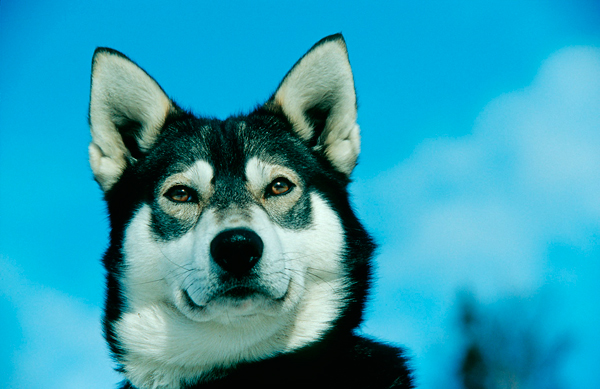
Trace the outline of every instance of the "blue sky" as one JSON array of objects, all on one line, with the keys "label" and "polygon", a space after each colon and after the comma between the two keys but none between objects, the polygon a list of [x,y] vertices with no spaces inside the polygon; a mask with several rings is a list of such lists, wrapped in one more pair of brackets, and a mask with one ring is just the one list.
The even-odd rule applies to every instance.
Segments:
[{"label": "blue sky", "polygon": [[[3,0],[0,4],[0,326],[4,334],[0,365],[0,386],[19,388],[111,388],[118,381],[101,338],[99,323],[103,293],[103,272],[99,260],[107,244],[107,220],[100,192],[87,165],[87,111],[91,54],[96,46],[109,46],[127,54],[153,75],[172,98],[198,113],[221,117],[248,110],[266,99],[296,60],[318,39],[341,31],[347,40],[359,99],[359,121],[362,131],[362,152],[351,189],[357,210],[380,244],[378,280],[363,331],[408,346],[422,387],[460,387],[454,376],[462,340],[456,329],[456,294],[468,289],[486,311],[518,326],[534,325],[543,345],[567,335],[571,346],[559,366],[563,388],[600,388],[597,368],[600,364],[600,285],[600,102],[600,7],[596,1],[565,1],[353,2],[226,2],[21,1]],[[524,314],[514,313],[514,300]]]}]

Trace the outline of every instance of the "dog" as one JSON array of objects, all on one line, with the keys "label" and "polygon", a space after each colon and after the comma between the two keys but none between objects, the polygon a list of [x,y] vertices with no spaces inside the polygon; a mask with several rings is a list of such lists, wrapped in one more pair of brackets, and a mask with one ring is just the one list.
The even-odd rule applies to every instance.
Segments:
[{"label": "dog", "polygon": [[225,120],[196,116],[173,102],[154,79],[123,54],[108,48],[98,48],[93,55],[89,117],[92,141],[89,146],[90,166],[104,194],[110,219],[110,244],[103,258],[107,284],[103,328],[111,354],[124,378],[121,388],[413,388],[410,370],[402,349],[357,334],[371,281],[374,243],[354,213],[346,191],[361,148],[355,89],[344,38],[339,33],[320,40],[292,67],[268,101],[246,115],[231,116]]}]

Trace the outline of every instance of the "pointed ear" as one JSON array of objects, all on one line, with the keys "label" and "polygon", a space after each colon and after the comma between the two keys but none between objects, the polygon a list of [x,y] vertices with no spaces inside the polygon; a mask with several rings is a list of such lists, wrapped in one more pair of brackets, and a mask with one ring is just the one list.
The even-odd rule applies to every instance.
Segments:
[{"label": "pointed ear", "polygon": [[345,42],[341,34],[336,34],[323,39],[313,46],[293,67],[285,77],[275,93],[264,107],[275,112],[283,112],[291,123],[297,135],[326,156],[336,169],[349,176],[355,166],[360,148],[360,139],[359,128],[356,122],[357,110],[355,88]]},{"label": "pointed ear", "polygon": [[89,116],[92,139],[89,148],[90,164],[96,179],[104,191],[108,191],[119,178],[128,163],[133,163],[150,149],[157,138],[168,114],[177,109],[161,88],[152,78],[134,63],[121,53],[107,48],[97,48],[93,56],[91,91]]}]

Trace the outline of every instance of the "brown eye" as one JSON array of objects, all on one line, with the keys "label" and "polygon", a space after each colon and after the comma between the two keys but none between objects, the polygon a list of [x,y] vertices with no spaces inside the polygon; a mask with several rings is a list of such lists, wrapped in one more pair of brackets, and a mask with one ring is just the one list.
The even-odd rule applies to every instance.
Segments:
[{"label": "brown eye", "polygon": [[165,195],[169,200],[180,203],[195,202],[196,198],[194,190],[190,188],[183,186],[176,186],[166,191]]},{"label": "brown eye", "polygon": [[267,194],[273,196],[283,195],[291,190],[295,186],[290,181],[284,178],[277,178],[268,186],[267,190]]}]

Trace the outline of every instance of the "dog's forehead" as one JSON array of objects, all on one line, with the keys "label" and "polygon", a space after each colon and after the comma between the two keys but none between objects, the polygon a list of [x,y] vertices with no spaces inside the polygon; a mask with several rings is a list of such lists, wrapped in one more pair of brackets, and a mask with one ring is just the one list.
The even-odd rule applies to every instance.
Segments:
[{"label": "dog's forehead", "polygon": [[215,175],[229,175],[242,176],[245,171],[247,162],[254,157],[269,163],[291,167],[303,158],[299,158],[302,142],[286,129],[287,123],[271,117],[253,116],[239,116],[223,120],[195,118],[172,123],[164,138],[156,146],[153,156],[159,166],[155,166],[164,173],[161,175],[168,175],[185,170],[200,160],[205,161],[212,167]]}]

